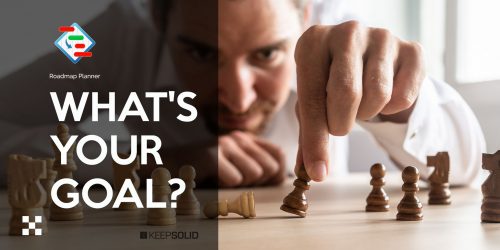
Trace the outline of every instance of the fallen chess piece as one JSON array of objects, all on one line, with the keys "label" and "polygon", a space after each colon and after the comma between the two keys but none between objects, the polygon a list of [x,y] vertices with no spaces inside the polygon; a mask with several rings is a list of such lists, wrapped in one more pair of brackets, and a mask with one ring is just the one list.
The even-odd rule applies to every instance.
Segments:
[{"label": "fallen chess piece", "polygon": [[419,173],[418,169],[412,166],[408,166],[403,170],[402,175],[403,182],[402,189],[405,193],[397,208],[398,211],[397,216],[397,220],[404,221],[418,221],[423,219],[422,211],[422,205],[417,196],[416,195],[417,191],[420,191],[417,183],[419,179]]},{"label": "fallen chess piece", "polygon": [[447,205],[451,204],[451,193],[449,187],[449,176],[450,160],[448,152],[440,152],[433,156],[427,156],[427,166],[433,166],[435,169],[429,178],[430,184],[430,188],[428,204],[431,205]]},{"label": "fallen chess piece", "polygon": [[303,164],[296,173],[297,179],[293,182],[294,190],[284,198],[283,203],[280,208],[283,211],[297,215],[301,217],[305,217],[308,206],[307,199],[305,195],[305,191],[310,189],[309,181],[311,180],[306,171]]},{"label": "fallen chess piece", "polygon": [[[41,184],[40,179],[46,178],[46,162],[43,160],[37,160],[27,156],[21,155],[10,155],[8,163],[8,197],[9,203],[12,209],[12,215],[10,221],[9,235],[40,235],[47,234],[47,226],[43,208],[46,201],[47,194]],[[28,230],[25,221],[26,216],[29,221],[35,221],[38,216],[40,222],[37,226],[40,230]]]},{"label": "fallen chess piece", "polygon": [[379,163],[378,163],[371,166],[370,173],[373,179],[369,182],[373,187],[371,191],[366,200],[367,204],[365,210],[368,212],[384,212],[389,211],[389,198],[386,193],[383,189],[385,182],[384,178],[385,174],[385,166]]},{"label": "fallen chess piece", "polygon": [[500,150],[493,154],[483,154],[482,159],[483,164],[481,168],[488,170],[490,174],[484,182],[482,186],[483,199],[481,209],[482,210],[481,217],[482,222],[491,222],[500,223],[500,157]]},{"label": "fallen chess piece", "polygon": [[229,203],[227,199],[217,202],[212,202],[205,205],[204,209],[204,213],[206,217],[212,219],[218,217],[219,215],[226,216],[230,213],[235,213],[240,215],[246,218],[252,218],[256,217],[255,208],[254,196],[253,192],[243,192],[238,198],[233,201]]}]

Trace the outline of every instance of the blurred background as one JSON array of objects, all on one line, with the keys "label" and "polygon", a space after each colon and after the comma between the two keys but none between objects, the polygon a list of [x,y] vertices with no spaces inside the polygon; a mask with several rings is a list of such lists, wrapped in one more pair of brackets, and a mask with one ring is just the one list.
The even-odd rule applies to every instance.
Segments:
[{"label": "blurred background", "polygon": [[[500,24],[500,1],[494,0],[348,0],[342,2],[344,10],[368,26],[387,28],[402,39],[417,41],[424,45],[428,74],[437,79],[446,81],[462,95],[470,105],[479,119],[486,138],[488,152],[494,152],[500,149],[500,71],[498,60],[500,56],[500,34],[495,24]],[[38,57],[55,49],[52,43],[58,33],[54,27],[75,22],[84,24],[104,10],[112,0],[75,1],[57,0],[34,1],[28,0],[17,0],[2,4],[0,11],[0,29],[6,36],[2,38],[0,66],[0,78]],[[367,133],[358,127],[349,138],[352,151],[365,152],[362,157],[351,154],[350,161],[351,171],[366,171],[375,159],[393,168],[390,161]],[[41,29],[29,29],[30,25],[24,16],[31,16],[30,20],[39,18],[46,20]],[[137,5],[146,4],[147,0],[117,0],[121,1],[130,1]],[[24,47],[22,51],[11,50],[14,47]],[[59,14],[58,9],[70,10]],[[26,31],[16,28],[27,27]],[[16,15],[12,13],[24,13],[24,15]],[[98,131],[93,133],[102,134]]]}]

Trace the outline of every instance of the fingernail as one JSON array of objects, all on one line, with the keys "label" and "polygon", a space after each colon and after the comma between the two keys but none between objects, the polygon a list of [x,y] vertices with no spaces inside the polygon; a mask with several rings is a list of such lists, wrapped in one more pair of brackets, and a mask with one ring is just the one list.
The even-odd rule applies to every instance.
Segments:
[{"label": "fingernail", "polygon": [[310,174],[310,178],[315,181],[321,181],[325,178],[327,171],[326,161],[317,161],[312,164],[312,170]]}]

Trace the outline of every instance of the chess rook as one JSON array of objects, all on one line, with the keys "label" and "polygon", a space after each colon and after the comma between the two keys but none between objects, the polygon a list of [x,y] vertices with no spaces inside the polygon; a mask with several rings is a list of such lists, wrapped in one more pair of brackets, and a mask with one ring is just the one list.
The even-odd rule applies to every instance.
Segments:
[{"label": "chess rook", "polygon": [[234,201],[230,202],[226,199],[219,202],[212,202],[205,205],[204,209],[204,213],[206,217],[212,219],[218,217],[219,215],[226,216],[230,213],[235,213],[240,215],[246,218],[252,218],[256,217],[254,196],[253,192],[244,192],[238,197]]},{"label": "chess rook", "polygon": [[500,150],[493,154],[483,154],[482,159],[482,168],[489,171],[490,173],[489,177],[483,182],[482,187],[483,199],[481,209],[481,220],[484,222],[489,222],[500,223],[500,157]]},{"label": "chess rook", "polygon": [[405,193],[397,208],[398,211],[397,216],[397,220],[406,221],[418,221],[423,219],[422,211],[422,205],[418,198],[416,194],[419,189],[417,183],[419,179],[419,173],[417,168],[409,166],[403,170],[402,177],[404,183],[402,189]]},{"label": "chess rook", "polygon": [[154,202],[166,202],[166,208],[149,208],[147,214],[147,225],[162,226],[176,224],[176,214],[175,209],[170,207],[170,201],[171,189],[168,182],[171,178],[170,172],[166,168],[158,167],[153,171],[151,176],[153,184],[153,188],[152,193]]},{"label": "chess rook", "polygon": [[[48,232],[43,207],[46,202],[47,193],[40,183],[40,179],[46,178],[46,162],[43,160],[36,160],[24,155],[10,155],[8,162],[8,198],[12,211],[10,222],[9,235],[22,235],[22,229],[27,228],[27,224],[22,221],[22,216],[29,216],[33,221],[36,216],[42,216],[42,222],[37,224],[37,228],[42,228],[42,234],[46,234]],[[34,230],[29,230],[29,235],[34,235]]]},{"label": "chess rook", "polygon": [[[53,166],[53,170],[57,171],[57,180],[65,178],[73,179],[73,172],[77,170],[77,166],[73,158],[74,154],[75,146],[74,144],[67,153],[67,164],[63,165],[61,163],[61,152],[53,143],[52,146],[55,153],[55,161]],[[72,208],[67,209],[61,208],[54,203],[51,203],[49,213],[50,214],[49,219],[55,221],[62,221],[83,220],[83,207],[80,202]],[[58,189],[57,194],[58,198],[63,202],[68,204],[73,199],[68,197],[68,193],[78,193],[77,189],[70,185],[63,185]],[[70,137],[68,125],[63,124],[59,124],[57,128],[57,136],[62,144],[65,145]]]},{"label": "chess rook", "polygon": [[180,195],[179,195],[177,199],[177,203],[176,214],[181,215],[196,215],[200,214],[200,204],[197,198],[194,193],[194,189],[196,186],[195,180],[196,172],[193,166],[186,165],[181,167],[179,171],[179,177],[185,182],[186,188],[184,192]]},{"label": "chess rook", "polygon": [[305,195],[305,191],[310,189],[309,181],[311,180],[306,171],[303,164],[296,172],[297,179],[293,182],[294,190],[284,198],[283,203],[280,208],[283,211],[297,215],[301,217],[305,217],[308,206],[307,199]]},{"label": "chess rook", "polygon": [[384,178],[386,169],[384,165],[378,163],[371,166],[370,173],[372,177],[370,183],[373,187],[371,191],[366,200],[367,204],[365,210],[368,212],[382,212],[389,211],[389,198],[386,193],[383,189],[385,182]]},{"label": "chess rook", "polygon": [[433,156],[427,156],[427,166],[434,167],[434,171],[429,178],[430,184],[430,188],[428,204],[433,205],[446,205],[451,204],[451,193],[449,187],[449,176],[450,160],[448,152],[440,152]]},{"label": "chess rook", "polygon": [[[113,184],[115,190],[121,190],[122,186],[126,179],[130,179],[132,181],[133,185],[136,190],[140,187],[140,179],[136,172],[136,171],[140,169],[139,159],[140,158],[136,156],[134,161],[127,165],[121,165],[113,160]],[[136,203],[132,202],[122,202],[116,210],[130,210],[137,209]],[[119,152],[118,156],[122,159],[129,158],[130,156]],[[126,192],[126,197],[130,197],[131,195],[129,191]]]}]

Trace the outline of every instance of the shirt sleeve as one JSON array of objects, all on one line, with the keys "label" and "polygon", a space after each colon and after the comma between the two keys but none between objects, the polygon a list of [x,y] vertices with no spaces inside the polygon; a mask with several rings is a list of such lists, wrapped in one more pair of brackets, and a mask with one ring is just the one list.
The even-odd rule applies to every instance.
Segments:
[{"label": "shirt sleeve", "polygon": [[427,77],[423,82],[418,100],[407,124],[398,124],[389,122],[369,121],[359,121],[360,125],[374,136],[377,141],[388,153],[398,167],[413,166],[418,167],[422,179],[426,180],[434,169],[426,166],[426,157],[441,151],[448,151],[450,158],[450,185],[466,185],[477,184],[479,175],[481,171],[481,154],[486,151],[484,136],[476,117],[464,100],[455,90],[445,83]]}]

